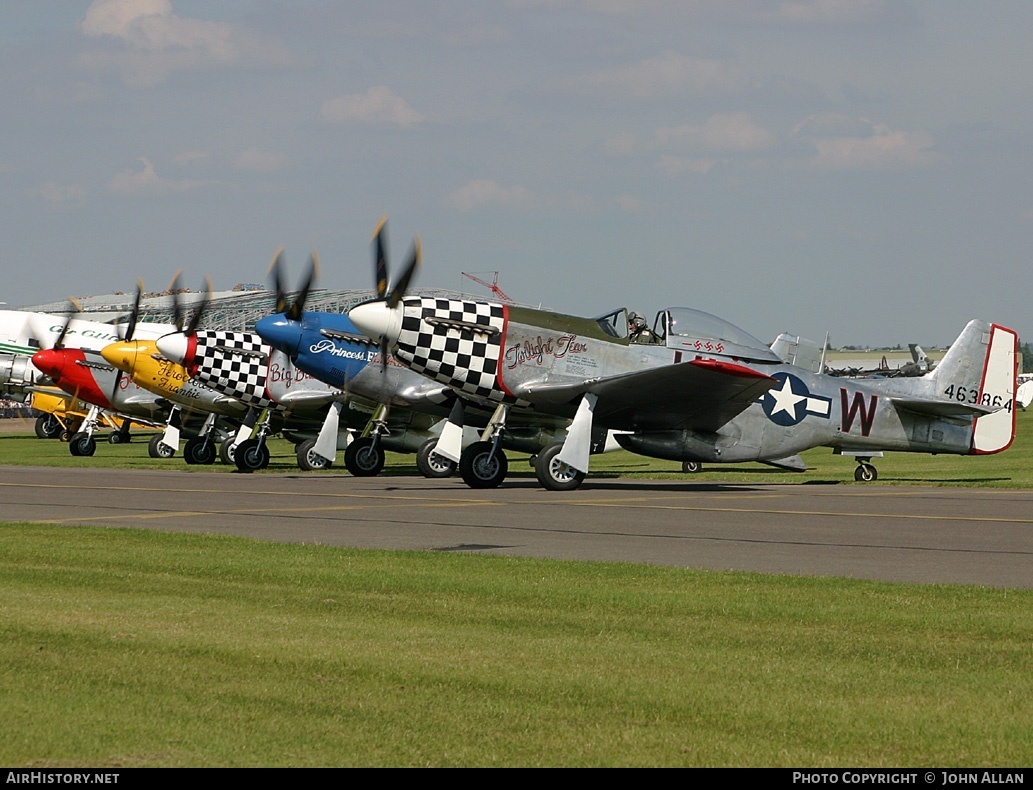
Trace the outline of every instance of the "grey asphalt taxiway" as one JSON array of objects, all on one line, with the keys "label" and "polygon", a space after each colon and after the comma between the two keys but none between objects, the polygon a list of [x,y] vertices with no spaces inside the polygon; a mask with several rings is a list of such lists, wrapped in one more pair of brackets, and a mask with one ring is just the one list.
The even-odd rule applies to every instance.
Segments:
[{"label": "grey asphalt taxiway", "polygon": [[833,485],[765,485],[599,479],[589,478],[577,492],[546,492],[532,479],[511,479],[495,490],[470,490],[457,477],[443,480],[392,476],[359,479],[343,472],[246,474],[172,471],[4,467],[0,479],[0,507],[4,521],[49,522],[68,525],[120,526],[200,533],[225,533],[272,541],[366,548],[461,552],[588,561],[613,561],[711,569],[927,583],[953,583],[1033,589],[1033,490]]}]

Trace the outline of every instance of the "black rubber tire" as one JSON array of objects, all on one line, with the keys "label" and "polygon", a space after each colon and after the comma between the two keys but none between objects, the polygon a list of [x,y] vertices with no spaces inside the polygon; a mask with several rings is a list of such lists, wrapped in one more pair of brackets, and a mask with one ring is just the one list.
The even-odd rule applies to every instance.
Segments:
[{"label": "black rubber tire", "polygon": [[558,491],[566,491],[578,489],[585,478],[585,473],[576,470],[558,461],[556,457],[562,449],[563,444],[553,444],[546,448],[538,454],[535,465],[535,472],[540,484],[547,490]]},{"label": "black rubber tire", "polygon": [[267,467],[270,459],[270,452],[265,443],[255,439],[248,439],[240,444],[234,451],[234,462],[238,470],[245,472],[257,471]]},{"label": "black rubber tire", "polygon": [[232,437],[222,442],[219,449],[219,457],[222,463],[229,465],[235,465],[235,458],[236,446],[234,443],[235,439]]},{"label": "black rubber tire", "polygon": [[482,489],[499,487],[504,480],[508,469],[508,461],[503,451],[499,449],[491,456],[493,444],[489,441],[479,441],[472,444],[462,452],[459,464],[459,471],[465,483],[471,488]]},{"label": "black rubber tire", "polygon": [[871,482],[877,479],[878,475],[877,469],[873,466],[869,464],[860,464],[855,470],[854,476],[856,482]]},{"label": "black rubber tire", "polygon": [[374,444],[374,440],[370,437],[363,437],[350,442],[345,452],[345,466],[353,476],[364,477],[370,477],[378,475],[383,469],[385,462],[385,454],[379,443]]},{"label": "black rubber tire", "polygon": [[296,444],[297,465],[303,471],[321,471],[332,467],[332,461],[324,458],[313,450],[316,443],[317,439],[309,439]]},{"label": "black rubber tire", "polygon": [[187,464],[208,465],[214,463],[217,453],[216,447],[212,441],[197,437],[187,441],[183,449],[184,458]]},{"label": "black rubber tire", "polygon": [[79,457],[88,457],[94,455],[96,448],[96,442],[93,437],[84,432],[79,432],[72,436],[69,442],[69,447],[71,455]]},{"label": "black rubber tire", "polygon": [[438,440],[434,438],[426,441],[418,450],[416,456],[416,463],[418,470],[424,477],[433,479],[451,477],[456,471],[456,463],[434,452],[433,452]]},{"label": "black rubber tire", "polygon": [[149,440],[148,447],[149,456],[152,458],[160,458],[165,459],[173,457],[176,452],[176,448],[163,443],[163,434],[157,434]]},{"label": "black rubber tire", "polygon": [[58,437],[61,433],[63,429],[61,424],[53,414],[43,414],[36,419],[35,426],[35,433],[38,438],[45,439],[53,439]]}]

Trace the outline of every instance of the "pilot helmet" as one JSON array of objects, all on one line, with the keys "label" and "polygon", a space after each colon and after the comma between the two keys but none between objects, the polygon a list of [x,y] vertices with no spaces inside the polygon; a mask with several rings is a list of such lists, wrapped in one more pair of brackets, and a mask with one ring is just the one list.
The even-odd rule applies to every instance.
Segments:
[{"label": "pilot helmet", "polygon": [[629,320],[632,327],[636,330],[641,330],[646,327],[646,323],[645,319],[638,315],[634,313],[629,315]]}]

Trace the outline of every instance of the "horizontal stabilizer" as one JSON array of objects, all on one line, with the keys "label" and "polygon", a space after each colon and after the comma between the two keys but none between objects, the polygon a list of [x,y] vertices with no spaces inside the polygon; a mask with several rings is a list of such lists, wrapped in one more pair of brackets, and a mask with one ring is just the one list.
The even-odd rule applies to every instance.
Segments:
[{"label": "horizontal stabilizer", "polygon": [[947,400],[914,398],[892,397],[891,400],[894,406],[900,409],[931,416],[948,418],[952,417],[963,418],[978,417],[993,413],[996,409],[975,404],[970,404]]}]

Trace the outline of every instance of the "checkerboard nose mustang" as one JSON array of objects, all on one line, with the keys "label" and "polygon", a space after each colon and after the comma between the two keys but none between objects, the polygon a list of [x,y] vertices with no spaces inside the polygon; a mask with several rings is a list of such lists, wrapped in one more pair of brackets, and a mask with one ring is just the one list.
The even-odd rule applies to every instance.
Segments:
[{"label": "checkerboard nose mustang", "polygon": [[[1017,333],[1000,325],[972,319],[933,371],[913,378],[841,378],[822,373],[823,363],[814,352],[812,364],[790,364],[784,336],[769,346],[724,320],[692,308],[672,307],[659,311],[647,343],[635,342],[624,307],[590,319],[490,301],[394,295],[355,306],[348,314],[355,326],[389,350],[397,361],[463,394],[498,404],[492,424],[479,441],[460,448],[460,432],[443,430],[435,452],[458,461],[464,480],[472,487],[495,487],[504,480],[508,466],[501,445],[509,412],[525,411],[572,420],[565,439],[542,450],[534,463],[539,482],[549,490],[577,489],[589,470],[590,456],[608,430],[627,451],[682,462],[688,471],[704,463],[762,462],[788,470],[805,471],[801,451],[821,445],[858,459],[855,480],[872,481],[878,476],[870,460],[886,451],[980,455],[999,452],[1010,446],[1015,431]],[[461,424],[462,416],[454,411],[450,421]]]}]

